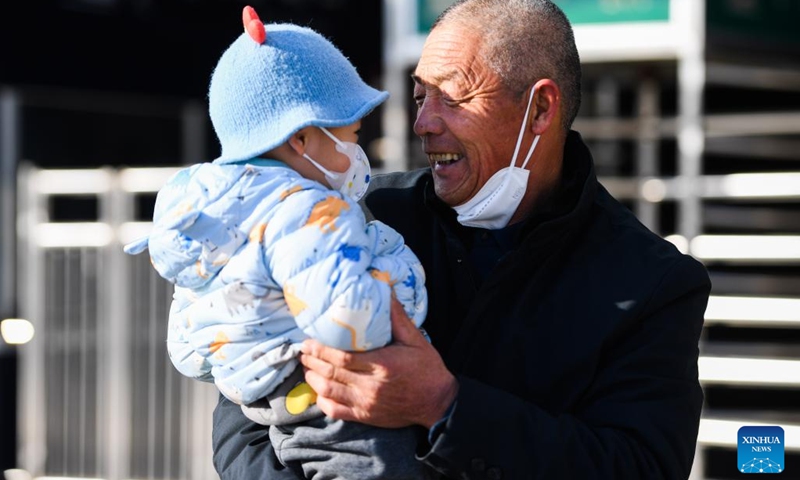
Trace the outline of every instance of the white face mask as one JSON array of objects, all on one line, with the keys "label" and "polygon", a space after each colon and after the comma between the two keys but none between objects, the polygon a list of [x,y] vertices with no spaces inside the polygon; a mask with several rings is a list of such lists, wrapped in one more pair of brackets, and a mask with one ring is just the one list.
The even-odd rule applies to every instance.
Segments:
[{"label": "white face mask", "polygon": [[366,154],[358,144],[350,142],[344,142],[339,140],[324,127],[318,127],[336,143],[336,150],[348,157],[350,164],[348,169],[344,172],[331,172],[325,168],[306,154],[302,156],[310,161],[317,169],[324,173],[329,185],[334,189],[351,198],[357,202],[365,193],[369,184],[371,171],[368,158]]},{"label": "white face mask", "polygon": [[526,191],[530,171],[525,168],[539,140],[539,134],[535,138],[520,168],[515,166],[516,161],[524,134],[535,88],[531,92],[513,156],[510,165],[496,172],[481,188],[473,197],[463,204],[453,207],[458,214],[457,221],[463,225],[493,230],[505,228],[518,207]]}]

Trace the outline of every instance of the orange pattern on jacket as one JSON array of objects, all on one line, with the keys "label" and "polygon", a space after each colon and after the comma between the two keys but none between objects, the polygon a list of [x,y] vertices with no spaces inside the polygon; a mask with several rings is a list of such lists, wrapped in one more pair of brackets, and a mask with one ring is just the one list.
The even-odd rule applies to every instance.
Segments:
[{"label": "orange pattern on jacket", "polygon": [[302,190],[303,189],[301,186],[297,185],[295,186],[282,192],[280,196],[281,201],[285,200],[288,196],[292,194]]},{"label": "orange pattern on jacket", "polygon": [[229,337],[223,331],[219,331],[215,336],[214,340],[209,346],[209,350],[211,353],[215,353],[219,351],[222,347],[230,342]]},{"label": "orange pattern on jacket", "polygon": [[340,216],[342,211],[350,209],[349,204],[345,201],[335,196],[330,196],[325,199],[315,204],[307,221],[306,226],[317,225],[324,232],[333,232],[336,228],[335,223],[336,219]]},{"label": "orange pattern on jacket", "polygon": [[371,276],[377,280],[387,284],[391,286],[395,283],[391,279],[390,272],[373,269],[370,272]]},{"label": "orange pattern on jacket", "polygon": [[284,293],[284,298],[291,313],[295,317],[307,308],[307,304],[304,302],[294,294],[295,289],[291,286],[285,286],[283,291]]},{"label": "orange pattern on jacket", "polygon": [[259,223],[253,227],[249,233],[249,241],[255,243],[259,243],[262,241],[267,225],[266,223]]},{"label": "orange pattern on jacket", "polygon": [[357,338],[357,334],[356,329],[352,326],[346,323],[335,318],[330,318],[334,323],[348,330],[350,334],[351,341],[351,345],[350,349],[353,351],[366,351],[366,349],[362,347],[362,348],[358,347],[356,342]]}]

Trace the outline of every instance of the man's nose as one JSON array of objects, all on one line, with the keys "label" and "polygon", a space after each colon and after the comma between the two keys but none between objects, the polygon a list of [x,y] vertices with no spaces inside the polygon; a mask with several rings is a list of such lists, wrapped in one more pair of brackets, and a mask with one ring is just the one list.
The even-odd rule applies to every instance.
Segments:
[{"label": "man's nose", "polygon": [[417,111],[417,115],[413,127],[414,133],[418,136],[423,137],[427,135],[443,133],[444,123],[441,115],[440,106],[432,98],[426,98],[419,107]]}]

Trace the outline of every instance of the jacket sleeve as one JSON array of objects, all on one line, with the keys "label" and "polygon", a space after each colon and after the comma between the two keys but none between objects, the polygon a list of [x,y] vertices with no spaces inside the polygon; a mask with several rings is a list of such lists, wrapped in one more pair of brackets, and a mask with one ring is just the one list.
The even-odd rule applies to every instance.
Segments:
[{"label": "jacket sleeve", "polygon": [[239,406],[220,395],[218,404],[213,413],[212,443],[213,453],[213,465],[221,480],[296,480],[304,478],[281,464],[277,459],[269,439],[269,427],[255,423],[244,416]]},{"label": "jacket sleeve", "polygon": [[[289,195],[270,222],[265,233],[266,260],[273,279],[283,290],[286,302],[303,332],[327,345],[346,350],[357,351],[373,349],[387,344],[391,338],[390,305],[393,284],[400,278],[407,281],[412,268],[406,251],[393,244],[391,249],[377,244],[383,237],[367,226],[363,213],[357,204],[343,197],[338,192],[304,191]],[[283,221],[283,211],[293,219]],[[400,235],[393,231],[395,238],[391,241],[396,242]],[[374,255],[379,248],[383,250],[383,255]]]},{"label": "jacket sleeve", "polygon": [[373,260],[371,268],[378,271],[388,272],[394,295],[403,306],[406,314],[419,328],[427,316],[427,295],[425,271],[420,261],[417,257],[405,243],[403,237],[395,230],[382,222],[376,220],[367,224],[367,232],[373,245]]},{"label": "jacket sleeve", "polygon": [[633,329],[617,342],[596,370],[595,380],[578,407],[566,414],[553,415],[536,405],[513,395],[467,377],[459,377],[460,390],[451,413],[423,460],[452,478],[575,479],[684,479],[689,476],[693,460],[703,399],[697,368],[698,346],[710,285],[706,271],[699,263],[687,256],[668,272]]},{"label": "jacket sleeve", "polygon": [[166,344],[169,358],[175,369],[183,375],[200,381],[213,382],[214,378],[211,373],[212,366],[205,356],[200,355],[190,341],[191,332],[186,328],[185,309],[181,308],[187,303],[185,289],[175,286],[174,298],[169,312]]}]

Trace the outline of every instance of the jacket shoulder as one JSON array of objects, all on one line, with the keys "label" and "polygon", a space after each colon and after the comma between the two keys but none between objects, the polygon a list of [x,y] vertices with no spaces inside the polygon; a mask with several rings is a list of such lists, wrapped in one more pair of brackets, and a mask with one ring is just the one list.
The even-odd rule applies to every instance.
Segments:
[{"label": "jacket shoulder", "polygon": [[605,266],[611,276],[618,277],[612,272],[627,273],[626,278],[617,278],[623,283],[640,281],[644,277],[656,282],[665,277],[674,279],[685,288],[690,288],[710,284],[708,273],[704,265],[693,257],[680,251],[676,246],[641,223],[631,211],[615,199],[604,189],[600,188],[594,205],[599,211],[591,225],[588,238],[600,239],[602,245],[596,246],[610,255],[598,255],[599,259],[611,260],[612,262]]},{"label": "jacket shoulder", "polygon": [[396,172],[376,175],[371,179],[368,191],[361,203],[368,220],[379,219],[396,228],[398,223],[408,222],[413,217],[412,210],[418,211],[424,206],[425,198],[425,190],[431,179],[430,168],[421,168],[406,172]]}]

